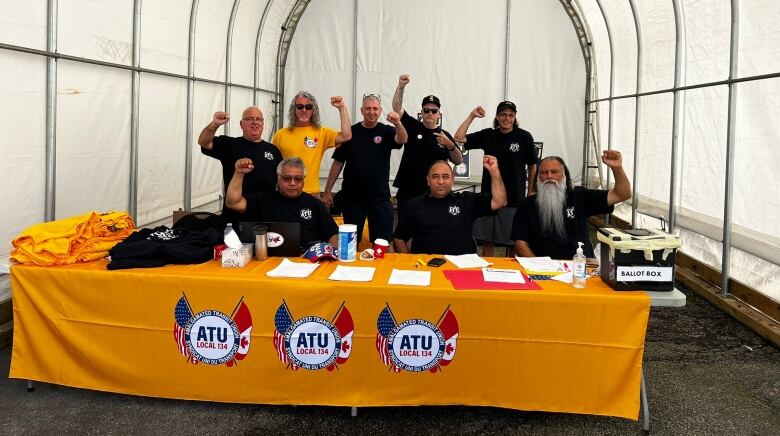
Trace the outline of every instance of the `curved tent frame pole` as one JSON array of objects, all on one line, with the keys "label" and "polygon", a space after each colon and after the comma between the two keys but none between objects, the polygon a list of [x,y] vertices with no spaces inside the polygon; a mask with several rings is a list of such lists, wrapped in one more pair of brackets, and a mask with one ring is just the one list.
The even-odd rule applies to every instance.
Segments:
[{"label": "curved tent frame pole", "polygon": [[141,12],[142,0],[134,0],[133,21],[132,50],[132,65],[134,69],[132,72],[131,99],[130,161],[129,184],[128,214],[137,222],[138,195],[139,141],[139,110],[140,88],[140,73],[137,68],[140,66],[140,46]]},{"label": "curved tent frame pole", "polygon": [[[638,215],[638,190],[637,186],[638,178],[638,172],[640,135],[641,96],[636,96],[635,101],[634,150],[633,163],[632,186],[631,217],[631,226],[636,228]],[[637,51],[636,80],[636,87],[635,92],[639,95],[642,91],[643,46],[642,43],[642,33],[641,24],[634,0],[629,0],[629,4],[631,9],[635,28]]]},{"label": "curved tent frame pole", "polygon": [[[729,293],[730,258],[731,240],[732,214],[733,181],[734,173],[736,117],[736,108],[738,95],[737,83],[729,82],[726,161],[725,169],[726,173],[723,227],[721,279],[721,295],[725,298]],[[731,23],[729,80],[735,79],[738,75],[739,24],[739,0],[731,0]]]},{"label": "curved tent frame pole", "polygon": [[[613,118],[614,94],[615,70],[614,66],[615,62],[614,47],[610,23],[602,4],[602,0],[596,0],[596,2],[600,11],[605,24],[608,40],[610,52],[610,75],[608,105],[609,109],[608,122],[608,128],[607,149],[612,151],[613,137]],[[611,175],[611,171],[606,171],[606,183],[605,188],[610,190]],[[594,165],[600,165],[598,153],[594,150],[595,156]]]},{"label": "curved tent frame pole", "polygon": [[[45,221],[51,221],[55,219],[56,179],[56,116],[57,96],[56,92],[57,86],[57,63],[55,57],[48,57],[46,73],[46,122],[45,145],[45,165],[46,169],[45,176],[45,192],[44,217]],[[47,7],[47,52],[56,54],[57,48],[57,22],[58,0],[48,0]]]},{"label": "curved tent frame pole", "polygon": [[193,131],[194,79],[194,52],[196,19],[199,0],[193,0],[191,10],[189,28],[188,51],[188,73],[187,88],[186,111],[185,167],[184,194],[183,202],[185,210],[191,210],[192,204],[191,205],[192,194],[191,190],[192,176],[192,155]]},{"label": "curved tent frame pole", "polygon": [[284,127],[283,118],[283,112],[282,110],[284,98],[284,77],[286,66],[287,55],[289,54],[289,48],[297,26],[297,24],[311,0],[297,0],[291,9],[283,24],[278,47],[277,56],[277,60],[276,91],[280,101],[276,109],[277,113],[276,116],[279,128]]},{"label": "curved tent frame pole", "polygon": [[[236,15],[240,4],[240,0],[234,0],[230,15],[226,38],[226,53],[225,57],[226,61],[225,70],[225,81],[224,90],[225,88],[224,103],[225,111],[230,112],[231,110],[231,88],[230,84],[232,81],[232,42]],[[230,126],[234,123],[230,120],[224,127],[224,135],[230,135]]]},{"label": "curved tent frame pole", "polygon": [[683,18],[679,0],[672,0],[674,13],[675,29],[675,66],[673,100],[672,131],[670,181],[670,189],[668,211],[668,216],[669,232],[672,233],[676,229],[678,177],[677,176],[679,169],[678,157],[679,143],[679,130],[680,126],[679,117],[681,101],[681,90],[679,89],[682,78],[683,34]]}]

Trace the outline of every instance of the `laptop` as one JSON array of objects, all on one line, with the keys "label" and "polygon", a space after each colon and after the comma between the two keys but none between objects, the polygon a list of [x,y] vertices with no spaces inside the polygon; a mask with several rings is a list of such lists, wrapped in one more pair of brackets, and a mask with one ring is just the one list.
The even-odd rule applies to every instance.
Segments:
[{"label": "laptop", "polygon": [[300,224],[296,222],[239,222],[239,236],[242,242],[254,244],[255,240],[254,227],[257,225],[264,225],[268,227],[267,232],[267,246],[269,256],[278,257],[297,257],[301,255],[302,251],[300,244]]}]

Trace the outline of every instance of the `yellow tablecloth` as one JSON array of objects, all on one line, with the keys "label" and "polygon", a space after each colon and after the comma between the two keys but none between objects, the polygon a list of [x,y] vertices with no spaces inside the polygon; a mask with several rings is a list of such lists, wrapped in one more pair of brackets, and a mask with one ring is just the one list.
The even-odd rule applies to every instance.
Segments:
[{"label": "yellow tablecloth", "polygon": [[[644,292],[613,292],[597,278],[589,279],[585,290],[550,281],[539,282],[545,289],[522,291],[454,290],[442,273],[443,268],[420,268],[432,271],[431,287],[393,286],[387,284],[392,268],[411,269],[418,256],[389,254],[386,259],[351,265],[377,267],[371,283],[339,282],[327,280],[337,263],[324,263],[307,279],[271,279],[264,274],[278,265],[280,258],[255,261],[240,269],[221,268],[218,262],[150,269],[107,271],[105,261],[54,267],[15,265],[11,268],[15,327],[10,377],[98,390],[157,397],[248,403],[362,406],[418,405],[484,405],[517,409],[580,413],[638,418],[642,358],[650,301]],[[448,306],[457,321],[457,346],[448,364],[435,372],[392,371],[377,351],[378,317],[389,306],[397,323],[417,318],[437,325]],[[274,345],[275,315],[283,303],[294,321],[310,316],[332,321],[342,306],[349,310],[355,327],[348,359],[333,370],[294,369],[281,361]],[[194,315],[211,309],[230,316],[242,301],[251,314],[251,341],[243,359],[226,364],[191,363],[181,352],[174,335],[176,319],[173,313],[184,295]],[[512,259],[493,259],[498,267],[519,267]]]}]

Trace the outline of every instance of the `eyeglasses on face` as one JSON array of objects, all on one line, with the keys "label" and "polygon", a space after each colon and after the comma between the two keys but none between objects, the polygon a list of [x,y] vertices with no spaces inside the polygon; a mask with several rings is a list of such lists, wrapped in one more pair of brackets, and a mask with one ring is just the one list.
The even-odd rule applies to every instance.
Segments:
[{"label": "eyeglasses on face", "polygon": [[247,117],[243,118],[243,121],[252,122],[263,122],[264,120],[264,118],[260,117]]},{"label": "eyeglasses on face", "polygon": [[439,111],[439,109],[437,108],[423,108],[422,111],[426,114],[437,114]]},{"label": "eyeglasses on face", "polygon": [[281,175],[280,178],[283,182],[289,183],[289,182],[293,181],[297,183],[303,183],[304,179],[304,176],[296,175],[297,176],[289,175]]},{"label": "eyeglasses on face", "polygon": [[295,107],[299,110],[304,110],[304,109],[309,111],[313,109],[313,104],[296,104]]}]

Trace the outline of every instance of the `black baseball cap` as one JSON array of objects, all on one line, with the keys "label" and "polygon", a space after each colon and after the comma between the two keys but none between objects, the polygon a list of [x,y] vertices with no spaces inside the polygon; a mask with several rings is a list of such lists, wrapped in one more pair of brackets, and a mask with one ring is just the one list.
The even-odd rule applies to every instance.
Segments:
[{"label": "black baseball cap", "polygon": [[421,104],[422,105],[424,106],[425,104],[432,103],[436,105],[436,106],[440,108],[441,104],[439,98],[433,95],[425,96]]},{"label": "black baseball cap", "polygon": [[497,114],[508,108],[512,110],[512,111],[516,113],[517,111],[516,106],[513,102],[509,101],[503,101],[498,104],[496,111]]}]

